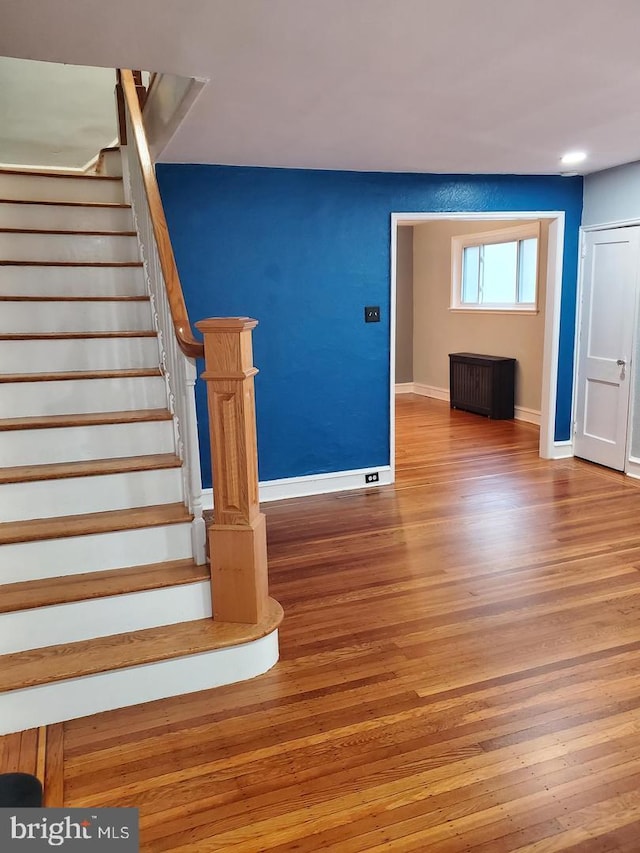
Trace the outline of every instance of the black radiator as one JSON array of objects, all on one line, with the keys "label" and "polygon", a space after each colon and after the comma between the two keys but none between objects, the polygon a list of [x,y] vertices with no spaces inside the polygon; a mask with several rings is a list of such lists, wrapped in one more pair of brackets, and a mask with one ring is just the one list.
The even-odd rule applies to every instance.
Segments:
[{"label": "black radiator", "polygon": [[514,412],[515,359],[502,357],[469,353],[454,353],[449,355],[450,363],[450,408],[456,408],[484,415],[494,419],[513,419]]}]

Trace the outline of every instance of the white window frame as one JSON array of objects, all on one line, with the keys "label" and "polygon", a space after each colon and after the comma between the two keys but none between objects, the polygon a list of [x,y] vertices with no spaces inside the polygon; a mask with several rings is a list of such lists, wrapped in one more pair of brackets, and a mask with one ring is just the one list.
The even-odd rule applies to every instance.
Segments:
[{"label": "white window frame", "polygon": [[[451,267],[452,273],[450,310],[458,312],[509,313],[514,314],[532,314],[538,312],[538,303],[540,268],[540,221],[533,221],[522,225],[465,235],[458,235],[451,238]],[[537,238],[535,297],[534,303],[474,304],[462,302],[462,277],[464,248],[489,244],[492,245],[509,242],[515,242],[532,238]]]}]

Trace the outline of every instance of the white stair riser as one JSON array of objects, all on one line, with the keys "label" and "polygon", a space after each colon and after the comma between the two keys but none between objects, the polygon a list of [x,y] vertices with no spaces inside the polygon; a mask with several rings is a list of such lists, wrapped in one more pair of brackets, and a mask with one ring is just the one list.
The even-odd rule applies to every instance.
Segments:
[{"label": "white stair riser", "polygon": [[103,152],[99,161],[100,168],[98,169],[98,174],[121,177],[123,172],[122,167],[122,157],[119,149],[114,151],[107,151]]},{"label": "white stair riser", "polygon": [[63,177],[4,173],[0,172],[0,198],[7,199],[45,201],[65,201],[110,202],[120,203],[124,201],[122,180],[103,180],[93,177]]},{"label": "white stair riser", "polygon": [[0,418],[21,417],[64,414],[77,414],[151,408],[166,408],[167,403],[165,382],[162,376],[154,377],[141,377],[98,379],[75,379],[34,382],[0,383]]},{"label": "white stair riser", "polygon": [[0,368],[3,373],[39,373],[59,371],[151,368],[159,365],[158,339],[149,337],[127,338],[58,339],[50,340],[0,340]]},{"label": "white stair riser", "polygon": [[135,262],[140,260],[137,237],[121,235],[51,234],[14,233],[0,232],[0,258],[8,260],[71,262]]},{"label": "white stair riser", "polygon": [[267,671],[275,665],[278,659],[278,631],[276,630],[261,639],[241,645],[98,674],[0,694],[0,735],[90,715],[101,712],[218,687],[251,679]]},{"label": "white stair riser", "polygon": [[150,330],[152,326],[150,302],[144,301],[115,301],[21,302],[6,301],[0,304],[0,333],[59,332],[133,331],[140,330]]},{"label": "white stair riser", "polygon": [[4,614],[0,614],[0,654],[8,654],[25,650],[74,642],[212,617],[210,581],[200,581],[190,584],[106,597]]},{"label": "white stair riser", "polygon": [[5,522],[56,517],[148,506],[156,504],[182,502],[183,498],[181,468],[173,468],[30,482],[0,484],[0,517]]},{"label": "white stair riser", "polygon": [[105,297],[147,295],[143,270],[139,267],[74,267],[56,266],[52,267],[34,266],[0,266],[0,296],[75,296],[80,297],[101,296]]},{"label": "white stair riser", "polygon": [[0,546],[0,584],[10,583],[129,567],[136,565],[146,565],[166,561],[188,559],[192,556],[191,523],[183,523],[81,536],[20,543]]},{"label": "white stair riser", "polygon": [[130,208],[81,206],[46,204],[28,204],[5,202],[0,202],[0,228],[50,229],[55,230],[92,230],[125,231],[133,230],[133,220]]},{"label": "white stair riser", "polygon": [[111,458],[175,452],[173,423],[169,421],[143,422],[29,430],[14,430],[0,433],[0,467],[79,461],[101,458]]}]

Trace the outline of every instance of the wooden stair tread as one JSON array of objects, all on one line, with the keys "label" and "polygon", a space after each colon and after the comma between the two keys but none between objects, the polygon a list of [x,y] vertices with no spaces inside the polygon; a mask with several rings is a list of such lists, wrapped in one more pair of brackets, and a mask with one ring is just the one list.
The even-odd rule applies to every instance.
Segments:
[{"label": "wooden stair tread", "polygon": [[131,267],[143,267],[142,261],[65,261],[21,260],[10,260],[4,259],[0,261],[0,266],[26,266],[49,267],[114,267],[118,268]]},{"label": "wooden stair tread", "polygon": [[38,205],[60,206],[81,207],[87,207],[92,208],[96,207],[113,208],[131,208],[131,205],[126,203],[112,202],[69,201],[65,200],[54,201],[48,200],[16,199],[0,198],[0,204]]},{"label": "wooden stair tread", "polygon": [[0,613],[4,613],[122,594],[181,585],[210,579],[209,565],[197,565],[191,560],[177,560],[134,567],[101,571],[8,584],[1,586]]},{"label": "wooden stair tread", "polygon": [[50,518],[24,520],[0,523],[0,545],[31,541],[37,541],[103,533],[190,522],[193,518],[182,502],[149,506]]},{"label": "wooden stair tread", "polygon": [[37,303],[44,302],[48,303],[53,302],[57,303],[62,302],[80,302],[84,303],[91,302],[101,303],[108,302],[149,302],[151,298],[147,295],[134,295],[130,296],[126,295],[114,296],[81,296],[61,295],[45,296],[41,295],[35,296],[28,296],[13,294],[0,296],[0,302],[33,302]]},{"label": "wooden stair tread", "polygon": [[181,467],[182,463],[179,457],[172,453],[166,453],[79,461],[60,463],[49,463],[38,465],[15,466],[0,468],[0,485],[14,483],[32,482],[56,479],[125,473]]},{"label": "wooden stair tread", "polygon": [[11,374],[0,374],[0,383],[16,383],[71,380],[87,380],[109,378],[157,377],[162,375],[159,368],[137,368],[135,369],[101,370],[93,371],[77,371],[53,373]]},{"label": "wooden stair tread", "polygon": [[0,432],[4,431],[58,428],[66,428],[80,426],[94,426],[127,423],[165,421],[173,419],[170,411],[166,409],[141,409],[120,411],[78,414],[72,414],[41,416],[34,416],[0,419]]},{"label": "wooden stair tread", "polygon": [[0,656],[0,692],[24,688],[109,671],[225,648],[257,640],[275,630],[283,619],[282,607],[274,600],[270,598],[267,616],[258,625],[218,622],[211,619],[198,620],[115,635],[69,644],[65,644]]},{"label": "wooden stair tread", "polygon": [[39,340],[65,340],[88,339],[109,339],[126,338],[157,337],[157,332],[153,330],[126,330],[124,331],[73,332],[32,332],[0,334],[0,341]]},{"label": "wooden stair tread", "polygon": [[42,235],[89,236],[101,236],[132,237],[136,237],[136,232],[131,230],[93,230],[33,228],[22,228],[0,227],[0,233],[17,234]]},{"label": "wooden stair tread", "polygon": [[20,169],[0,168],[0,174],[34,176],[51,178],[71,178],[85,180],[117,180],[122,181],[122,177],[106,176],[92,174],[72,172],[54,172]]}]

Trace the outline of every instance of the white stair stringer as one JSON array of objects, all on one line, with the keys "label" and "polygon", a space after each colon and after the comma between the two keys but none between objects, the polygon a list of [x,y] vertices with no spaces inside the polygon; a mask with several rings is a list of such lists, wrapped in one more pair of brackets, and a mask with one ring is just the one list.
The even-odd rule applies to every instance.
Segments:
[{"label": "white stair stringer", "polygon": [[200,691],[251,679],[268,671],[278,661],[278,631],[276,627],[268,634],[252,641],[200,653],[180,656],[25,688],[0,694],[0,735],[151,701]]},{"label": "white stair stringer", "polygon": [[51,539],[29,541],[0,545],[0,584],[6,584],[123,568],[135,565],[150,565],[158,562],[186,559],[192,556],[191,533],[191,522],[170,524]]}]

